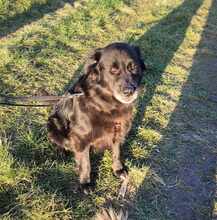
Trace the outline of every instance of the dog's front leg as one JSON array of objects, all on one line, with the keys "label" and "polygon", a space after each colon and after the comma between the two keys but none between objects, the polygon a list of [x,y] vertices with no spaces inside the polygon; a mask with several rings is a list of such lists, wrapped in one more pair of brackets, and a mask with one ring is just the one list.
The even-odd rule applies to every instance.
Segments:
[{"label": "dog's front leg", "polygon": [[79,177],[79,180],[82,188],[85,193],[89,192],[88,191],[89,186],[90,182],[90,175],[91,171],[90,158],[89,154],[90,152],[90,147],[86,147],[83,151],[78,151],[74,152],[76,164],[76,169],[78,173]]},{"label": "dog's front leg", "polygon": [[120,148],[120,144],[113,144],[112,149],[112,167],[114,175],[122,179],[125,179],[127,176],[127,170],[126,168],[121,161]]}]

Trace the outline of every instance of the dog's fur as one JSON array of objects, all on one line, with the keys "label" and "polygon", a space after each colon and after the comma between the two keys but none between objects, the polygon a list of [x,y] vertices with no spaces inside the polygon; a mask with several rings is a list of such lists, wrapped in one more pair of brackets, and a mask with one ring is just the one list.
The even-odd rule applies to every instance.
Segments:
[{"label": "dog's fur", "polygon": [[113,162],[112,167],[115,175],[124,177],[126,173],[120,158],[120,146],[123,142],[126,135],[131,127],[134,102],[138,95],[139,86],[145,69],[145,66],[141,58],[139,48],[125,43],[113,43],[104,48],[96,49],[88,58],[84,67],[84,73],[79,79],[69,93],[74,93],[83,92],[82,96],[75,96],[60,100],[56,105],[54,111],[48,119],[48,136],[51,141],[60,147],[73,152],[74,154],[81,185],[90,183],[90,175],[91,169],[89,156],[89,152],[91,148],[101,149],[108,148],[112,150],[112,156]]}]

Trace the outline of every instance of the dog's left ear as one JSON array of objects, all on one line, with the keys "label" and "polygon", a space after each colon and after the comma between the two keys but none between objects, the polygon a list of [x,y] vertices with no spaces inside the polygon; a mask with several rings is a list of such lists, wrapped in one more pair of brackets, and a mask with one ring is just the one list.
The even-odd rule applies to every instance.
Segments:
[{"label": "dog's left ear", "polygon": [[145,71],[146,70],[146,66],[143,59],[142,58],[141,51],[140,53],[140,48],[137,46],[133,46],[134,49],[139,59],[141,68],[142,68],[142,71]]},{"label": "dog's left ear", "polygon": [[99,48],[93,51],[88,57],[86,62],[84,66],[84,72],[86,76],[87,74],[87,78],[90,83],[97,82],[100,80],[100,71],[97,65],[98,64],[102,54],[103,49],[101,48]]}]

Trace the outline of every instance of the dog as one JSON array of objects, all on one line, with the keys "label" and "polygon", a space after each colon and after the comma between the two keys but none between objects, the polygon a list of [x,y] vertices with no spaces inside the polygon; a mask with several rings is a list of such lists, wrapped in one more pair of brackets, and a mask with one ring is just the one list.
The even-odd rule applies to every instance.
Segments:
[{"label": "dog", "polygon": [[[121,158],[121,145],[124,141],[126,136],[130,130],[133,118],[133,107],[138,95],[141,82],[145,69],[145,65],[142,59],[140,51],[138,47],[125,43],[120,42],[113,43],[103,48],[99,48],[89,55],[84,66],[84,73],[67,93],[66,98],[62,99],[55,105],[54,110],[49,117],[47,125],[48,131],[48,137],[51,142],[63,149],[73,152],[76,164],[76,170],[79,176],[79,180],[82,187],[85,190],[91,182],[90,175],[91,171],[90,158],[89,154],[91,149],[96,149],[100,150],[109,149],[112,151],[112,169],[115,176],[123,179],[127,176],[127,172]],[[70,94],[83,93],[77,97]]]}]

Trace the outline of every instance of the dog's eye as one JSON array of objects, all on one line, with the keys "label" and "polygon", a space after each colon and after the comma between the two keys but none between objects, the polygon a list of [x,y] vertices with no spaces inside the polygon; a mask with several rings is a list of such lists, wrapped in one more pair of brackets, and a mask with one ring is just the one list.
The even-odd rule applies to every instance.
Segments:
[{"label": "dog's eye", "polygon": [[119,69],[112,67],[111,69],[111,73],[115,75],[119,75],[120,73]]},{"label": "dog's eye", "polygon": [[112,67],[111,68],[110,72],[115,75],[119,75],[120,73],[119,65],[117,63],[113,63]]},{"label": "dog's eye", "polygon": [[136,64],[132,62],[130,62],[127,66],[128,71],[133,72],[135,72],[137,68]]}]

